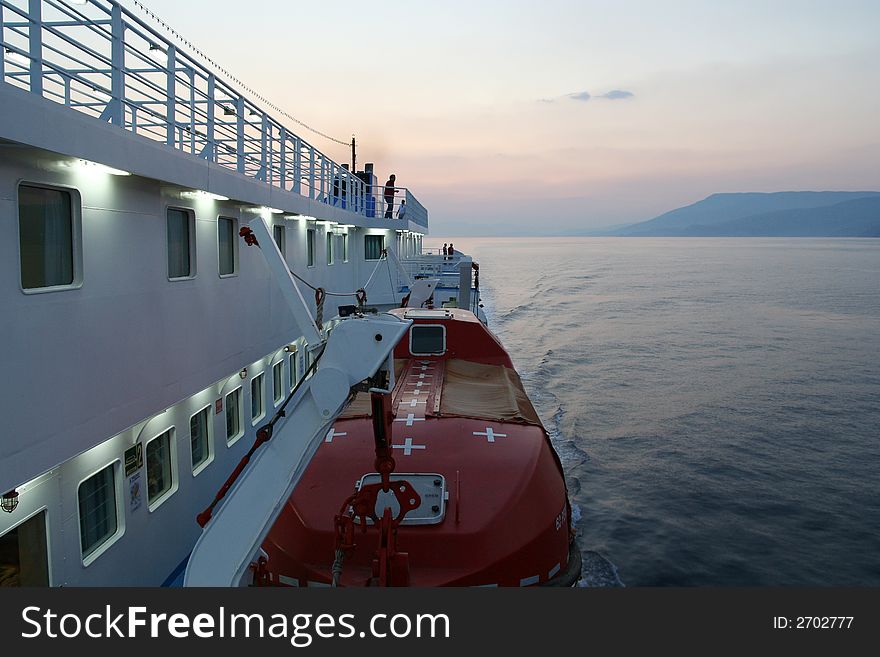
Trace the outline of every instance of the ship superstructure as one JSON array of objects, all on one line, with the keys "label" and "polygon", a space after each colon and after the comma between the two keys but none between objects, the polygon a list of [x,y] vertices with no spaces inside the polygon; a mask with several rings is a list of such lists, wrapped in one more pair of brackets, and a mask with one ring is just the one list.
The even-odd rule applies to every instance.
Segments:
[{"label": "ship superstructure", "polygon": [[5,343],[0,407],[5,421],[0,443],[0,491],[5,491],[0,519],[0,583],[32,585],[158,585],[178,579],[200,530],[194,520],[253,442],[255,431],[303,376],[314,357],[293,325],[279,288],[271,283],[264,258],[240,245],[239,230],[260,216],[267,222],[282,255],[309,295],[315,287],[334,294],[321,303],[322,325],[332,327],[338,306],[358,303],[357,291],[364,290],[372,307],[399,306],[413,281],[440,267],[451,280],[440,303],[477,308],[470,259],[420,255],[429,215],[409,189],[394,188],[392,208],[371,167],[355,173],[302,138],[279,114],[169,35],[115,2],[102,0],[0,0],[0,227],[0,326]]}]

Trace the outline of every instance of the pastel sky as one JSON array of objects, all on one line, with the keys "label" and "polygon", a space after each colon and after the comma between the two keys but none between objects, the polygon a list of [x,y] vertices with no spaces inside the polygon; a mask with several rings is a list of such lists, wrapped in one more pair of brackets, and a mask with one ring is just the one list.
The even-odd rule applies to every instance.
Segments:
[{"label": "pastel sky", "polygon": [[[295,2],[278,0],[142,0],[147,5],[218,62],[293,115],[341,139],[358,136],[358,162],[373,161],[382,181],[391,172],[429,208],[433,235],[570,233],[643,220],[719,191],[857,190],[880,189],[880,3],[875,0],[795,1],[497,0]],[[305,132],[301,135],[342,163],[349,160],[348,150]]]}]

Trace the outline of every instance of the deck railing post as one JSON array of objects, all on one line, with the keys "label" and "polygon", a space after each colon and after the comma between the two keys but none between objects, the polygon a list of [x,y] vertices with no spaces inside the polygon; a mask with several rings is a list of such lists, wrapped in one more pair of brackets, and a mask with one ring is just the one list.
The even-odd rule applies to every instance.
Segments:
[{"label": "deck railing post", "polygon": [[30,92],[41,95],[43,91],[42,68],[42,31],[41,8],[42,0],[29,0],[28,4],[29,10],[29,49],[30,65],[29,72]]},{"label": "deck railing post", "polygon": [[176,136],[175,132],[176,122],[176,48],[172,45],[168,45],[167,50],[166,89],[166,143],[172,147],[176,147]]},{"label": "deck railing post", "polygon": [[214,74],[209,74],[207,81],[207,109],[206,128],[207,154],[207,159],[213,162],[217,162],[217,151],[215,143],[215,78]]},{"label": "deck railing post", "polygon": [[[0,76],[0,82],[5,82],[5,48],[0,54]],[[4,28],[4,9],[1,3],[0,6],[0,44],[3,40]]]},{"label": "deck railing post", "polygon": [[282,126],[280,128],[280,152],[279,156],[280,160],[280,186],[283,190],[287,190],[287,130]]},{"label": "deck railing post", "polygon": [[314,147],[309,146],[309,195],[310,199],[316,199],[315,182],[315,176],[316,160]]},{"label": "deck railing post", "polygon": [[301,143],[300,139],[296,136],[294,136],[294,159],[293,163],[294,167],[294,177],[292,191],[297,193],[301,193],[302,162]]},{"label": "deck railing post", "polygon": [[245,119],[244,114],[245,110],[244,103],[244,99],[241,95],[236,98],[236,125],[237,147],[237,170],[241,173],[245,173],[245,155],[244,124]]},{"label": "deck railing post", "polygon": [[265,113],[262,113],[260,149],[260,168],[257,179],[267,182],[269,179],[267,175],[267,167],[268,163],[267,152],[269,143],[268,134],[269,126],[268,119]]},{"label": "deck railing post", "polygon": [[125,97],[124,74],[124,37],[125,29],[123,21],[121,5],[113,3],[111,11],[111,96],[110,121],[113,125],[124,126],[124,101]]},{"label": "deck railing post", "polygon": [[196,86],[195,84],[196,74],[194,67],[186,66],[189,80],[190,93],[189,96],[189,127],[190,145],[189,150],[191,154],[196,154],[196,126],[195,122],[196,112]]}]

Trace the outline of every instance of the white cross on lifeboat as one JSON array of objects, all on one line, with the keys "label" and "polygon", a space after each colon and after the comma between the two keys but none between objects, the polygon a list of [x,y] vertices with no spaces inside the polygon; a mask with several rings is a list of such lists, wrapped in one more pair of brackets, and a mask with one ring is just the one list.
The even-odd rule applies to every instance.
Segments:
[{"label": "white cross on lifeboat", "polygon": [[496,433],[491,427],[487,427],[485,432],[471,432],[476,436],[482,436],[486,437],[489,443],[494,443],[496,437],[507,437],[507,434],[501,433]]},{"label": "white cross on lifeboat", "polygon": [[406,422],[406,427],[412,427],[414,422],[419,421],[424,421],[426,418],[416,418],[413,413],[409,413],[406,418],[395,418],[394,422],[395,421],[400,422]]},{"label": "white cross on lifeboat", "polygon": [[[412,400],[409,400],[409,404],[407,404],[411,407],[417,407],[418,404],[427,404],[427,400],[425,400],[413,398]],[[405,405],[402,402],[401,405]]]},{"label": "white cross on lifeboat", "polygon": [[404,456],[408,456],[412,454],[412,450],[417,449],[423,450],[426,449],[426,445],[413,445],[413,438],[407,437],[405,440],[403,445],[392,445],[392,448],[398,448],[404,450]]},{"label": "white cross on lifeboat", "polygon": [[334,437],[341,436],[346,436],[348,432],[335,432],[335,430],[332,426],[326,435],[324,442],[328,443],[332,443]]},{"label": "white cross on lifeboat", "polygon": [[430,374],[426,374],[422,373],[418,376],[419,379],[423,379],[427,377],[431,377],[434,375]]}]

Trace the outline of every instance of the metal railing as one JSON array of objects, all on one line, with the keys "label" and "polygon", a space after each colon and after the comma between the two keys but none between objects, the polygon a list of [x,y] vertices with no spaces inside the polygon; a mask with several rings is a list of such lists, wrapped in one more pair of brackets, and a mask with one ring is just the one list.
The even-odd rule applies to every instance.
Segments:
[{"label": "metal railing", "polygon": [[[3,55],[0,59],[0,81],[7,83],[189,154],[217,164],[264,183],[365,216],[383,216],[375,211],[382,206],[382,187],[370,186],[262,110],[220,75],[113,0],[0,0],[0,39]],[[407,201],[406,219],[427,227],[427,211],[406,188],[398,188]],[[344,194],[334,194],[334,183]]]}]

